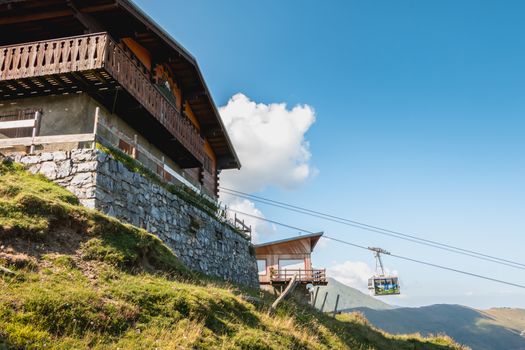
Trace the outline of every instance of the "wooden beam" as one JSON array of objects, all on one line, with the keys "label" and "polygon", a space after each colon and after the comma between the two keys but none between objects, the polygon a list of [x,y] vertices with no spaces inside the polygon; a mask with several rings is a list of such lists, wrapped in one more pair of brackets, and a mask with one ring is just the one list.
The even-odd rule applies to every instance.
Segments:
[{"label": "wooden beam", "polygon": [[16,16],[7,16],[3,18],[0,18],[0,25],[5,25],[18,23],[23,22],[27,22],[43,20],[60,17],[67,17],[73,15],[73,11],[69,9],[57,11],[49,12],[42,12],[31,14]]},{"label": "wooden beam", "polygon": [[[75,15],[73,9],[65,9],[63,10],[59,10],[48,12],[42,11],[35,13],[16,16],[7,16],[3,18],[0,18],[0,25],[5,25],[14,24],[22,22],[27,22],[43,20],[54,18],[67,17]],[[79,9],[80,13],[94,13],[118,8],[118,5],[115,3],[111,3],[113,4],[91,6]]]},{"label": "wooden beam", "polygon": [[30,137],[18,138],[12,138],[0,139],[0,148],[7,148],[17,146],[29,146],[33,144],[39,145],[42,144],[70,143],[75,142],[90,142],[95,141],[95,134],[71,134],[69,135],[40,136],[34,138]]},{"label": "wooden beam", "polygon": [[10,121],[0,122],[0,130],[10,129],[17,128],[33,128],[35,125],[35,119],[28,119],[24,120],[20,120]]},{"label": "wooden beam", "polygon": [[86,12],[81,12],[76,6],[73,0],[68,0],[67,5],[73,10],[73,14],[84,27],[91,33],[95,33],[104,31],[104,27],[92,16]]}]

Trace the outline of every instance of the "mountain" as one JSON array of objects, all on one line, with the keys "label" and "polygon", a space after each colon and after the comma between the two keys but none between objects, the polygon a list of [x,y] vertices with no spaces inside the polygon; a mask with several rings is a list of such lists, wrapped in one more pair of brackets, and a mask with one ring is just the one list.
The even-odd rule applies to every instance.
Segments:
[{"label": "mountain", "polygon": [[394,307],[359,291],[359,290],[348,286],[332,278],[328,278],[328,286],[319,287],[319,290],[316,301],[316,308],[320,309],[324,298],[325,294],[328,293],[326,301],[323,310],[326,312],[334,310],[337,295],[340,295],[338,307],[338,310],[343,310],[364,307],[379,310],[385,310],[394,308]]},{"label": "mountain", "polygon": [[482,311],[458,305],[433,305],[419,308],[399,308],[387,310],[376,310],[369,308],[356,308],[351,311],[361,311],[371,324],[390,333],[396,334],[407,333],[420,333],[424,335],[445,333],[457,341],[476,350],[525,350],[525,338],[520,335],[525,328],[525,310],[515,309],[494,309]]},{"label": "mountain", "polygon": [[525,309],[495,308],[487,310],[478,310],[458,305],[435,305],[417,308],[399,308],[385,303],[333,279],[329,279],[328,285],[319,289],[315,307],[319,309],[322,305],[325,293],[329,293],[323,310],[328,313],[334,309],[335,301],[338,294],[340,295],[338,310],[344,312],[361,311],[373,326],[394,334],[420,333],[423,335],[438,334],[444,333],[457,341],[470,347],[475,350],[525,350]]}]

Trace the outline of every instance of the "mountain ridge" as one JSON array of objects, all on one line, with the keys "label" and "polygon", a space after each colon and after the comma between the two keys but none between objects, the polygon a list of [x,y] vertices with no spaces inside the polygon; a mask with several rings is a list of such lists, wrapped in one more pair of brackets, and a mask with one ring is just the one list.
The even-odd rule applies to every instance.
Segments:
[{"label": "mountain ridge", "polygon": [[493,308],[486,310],[481,310],[457,304],[437,304],[419,307],[401,307],[390,305],[365,294],[334,279],[330,279],[328,286],[320,288],[316,307],[320,308],[324,294],[328,291],[328,296],[324,311],[329,312],[333,310],[336,294],[340,295],[339,311],[343,313],[361,312],[372,325],[392,334],[404,334],[419,333],[423,335],[438,334],[444,333],[461,343],[476,349],[485,350],[525,350],[525,309],[509,308]]}]

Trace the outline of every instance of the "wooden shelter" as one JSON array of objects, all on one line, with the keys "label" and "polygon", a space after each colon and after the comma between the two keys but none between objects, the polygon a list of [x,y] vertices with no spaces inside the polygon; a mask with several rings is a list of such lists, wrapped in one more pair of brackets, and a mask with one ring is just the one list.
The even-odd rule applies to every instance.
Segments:
[{"label": "wooden shelter", "polygon": [[298,281],[302,284],[327,285],[326,269],[315,269],[312,267],[311,254],[323,233],[316,233],[292,238],[255,245],[255,251],[257,262],[259,269],[259,281],[261,286],[268,285],[280,286],[286,284],[296,275]]},{"label": "wooden shelter", "polygon": [[[168,180],[183,179],[214,197],[218,191],[218,177],[221,170],[240,168],[240,163],[194,57],[129,0],[5,0],[0,2],[0,123],[21,120],[29,114],[31,119],[39,119],[34,136],[30,130],[11,130],[4,133],[0,124],[0,148],[30,147],[37,150],[62,140],[84,142],[93,135],[97,142],[105,142],[128,153]],[[26,140],[17,140],[22,133]],[[66,115],[55,111],[70,111]],[[71,135],[80,135],[77,140]],[[39,112],[39,118],[32,112]],[[64,139],[56,136],[69,136]]]}]

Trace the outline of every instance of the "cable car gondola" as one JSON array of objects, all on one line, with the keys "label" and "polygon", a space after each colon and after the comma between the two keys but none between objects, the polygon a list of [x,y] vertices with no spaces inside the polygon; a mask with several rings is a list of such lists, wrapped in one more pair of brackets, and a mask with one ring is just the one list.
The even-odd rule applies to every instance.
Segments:
[{"label": "cable car gondola", "polygon": [[381,254],[390,254],[390,253],[380,248],[369,247],[368,249],[374,252],[374,254],[376,261],[376,274],[368,279],[368,289],[372,292],[374,296],[399,295],[400,293],[400,287],[398,277],[391,275],[387,275],[384,273],[384,269],[381,257]]}]

